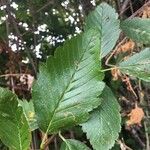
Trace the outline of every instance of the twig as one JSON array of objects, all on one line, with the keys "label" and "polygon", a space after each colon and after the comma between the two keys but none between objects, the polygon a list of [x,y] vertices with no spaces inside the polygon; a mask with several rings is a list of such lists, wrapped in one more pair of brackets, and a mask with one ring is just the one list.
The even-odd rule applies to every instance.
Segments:
[{"label": "twig", "polygon": [[45,143],[44,148],[45,150],[52,141],[55,137],[57,135],[53,134],[50,138],[49,137]]},{"label": "twig", "polygon": [[[35,12],[34,14],[35,10],[32,2],[32,0],[28,0],[29,7],[30,13],[31,11],[32,21],[32,26],[34,32],[36,29],[36,21]],[[37,36],[35,33],[33,38],[34,40],[34,49],[36,47],[37,43]]]},{"label": "twig", "polygon": [[[144,120],[144,124],[143,122],[144,126],[145,133],[146,139],[146,150],[150,150],[150,141],[148,131],[146,120]],[[141,98],[142,87],[141,82],[141,80],[139,80],[139,85],[140,95],[139,93],[140,102],[144,101],[143,100],[144,94]],[[150,117],[148,115],[148,111],[146,107],[145,114],[146,114],[146,118]]]},{"label": "twig", "polygon": [[146,3],[139,9],[131,15],[128,19],[129,19],[133,18],[143,10],[143,8],[149,5],[150,5],[150,1],[149,1]]},{"label": "twig", "polygon": [[132,149],[125,144],[123,140],[123,142],[120,140],[118,140],[118,144],[120,145],[121,150],[134,150]]},{"label": "twig", "polygon": [[106,66],[114,67],[114,65],[110,64],[109,63],[110,60],[116,52],[119,46],[121,46],[122,43],[125,43],[123,42],[127,39],[125,38],[120,42],[119,43],[116,47],[112,52],[108,58],[107,59],[105,63]]},{"label": "twig", "polygon": [[132,1],[130,0],[129,4],[132,15],[134,12],[132,4]]},{"label": "twig", "polygon": [[138,98],[135,91],[134,90],[130,81],[129,76],[128,78],[125,74],[124,77],[123,76],[122,81],[126,83],[127,89],[132,92],[136,99],[138,99]]},{"label": "twig", "polygon": [[54,4],[54,1],[53,0],[49,0],[46,4],[36,11],[35,13],[38,13],[46,8],[50,5]]},{"label": "twig", "polygon": [[[10,31],[9,26],[9,22],[10,21],[6,20],[6,25],[7,39],[7,43],[9,43],[9,35]],[[11,89],[13,93],[15,93],[14,84],[14,80],[12,76],[10,78]],[[9,70],[11,74],[12,71],[11,66],[9,66]],[[11,55],[10,51],[9,50],[9,55]],[[4,5],[3,1],[2,2]],[[10,59],[9,61],[11,61]]]},{"label": "twig", "polygon": [[149,136],[147,131],[148,129],[147,130],[147,126],[146,122],[144,122],[144,126],[146,139],[146,150],[150,150],[150,143]]},{"label": "twig", "polygon": [[115,0],[116,5],[116,9],[117,9],[119,14],[120,14],[121,8],[120,4],[120,0]]},{"label": "twig", "polygon": [[131,0],[125,0],[121,8],[120,15],[121,16],[124,12],[125,11],[127,6],[130,1]]},{"label": "twig", "polygon": [[[56,134],[53,134],[49,139],[47,135],[48,134],[42,133],[42,142],[40,146],[40,150],[45,150],[43,149],[47,150],[48,146],[56,136]],[[55,143],[55,140],[54,141]]]},{"label": "twig", "polygon": [[55,136],[54,142],[55,150],[58,150],[58,146],[57,139]]}]

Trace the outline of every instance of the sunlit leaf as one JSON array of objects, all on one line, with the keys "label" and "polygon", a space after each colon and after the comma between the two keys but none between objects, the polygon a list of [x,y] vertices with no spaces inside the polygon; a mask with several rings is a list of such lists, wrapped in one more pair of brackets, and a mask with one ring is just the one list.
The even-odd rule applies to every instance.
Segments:
[{"label": "sunlit leaf", "polygon": [[99,33],[95,30],[91,30],[74,38],[66,42],[65,42],[64,46],[58,48],[54,56],[49,57],[46,63],[40,66],[40,72],[38,75],[38,79],[33,86],[32,95],[38,122],[39,126],[44,132],[49,133],[58,132],[60,129],[79,124],[86,121],[89,117],[89,112],[100,105],[101,101],[98,97],[101,93],[103,89],[105,84],[101,80],[103,79],[103,75],[100,71],[101,66],[100,62],[99,53],[100,53],[99,49],[100,45],[99,38]]}]

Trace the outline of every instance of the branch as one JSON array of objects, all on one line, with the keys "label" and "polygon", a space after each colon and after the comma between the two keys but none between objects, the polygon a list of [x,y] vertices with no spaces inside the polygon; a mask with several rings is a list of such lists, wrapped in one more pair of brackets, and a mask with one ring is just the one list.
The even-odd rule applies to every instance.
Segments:
[{"label": "branch", "polygon": [[150,6],[150,1],[149,1],[146,3],[139,9],[128,18],[129,19],[133,18],[141,12],[144,8],[144,7],[149,6]]},{"label": "branch", "polygon": [[54,4],[54,0],[49,0],[46,4],[36,11],[35,13],[38,13],[46,8],[50,5],[53,5]]},{"label": "branch", "polygon": [[129,4],[130,0],[125,0],[121,8],[120,12],[120,16],[123,14],[126,9],[127,5]]}]

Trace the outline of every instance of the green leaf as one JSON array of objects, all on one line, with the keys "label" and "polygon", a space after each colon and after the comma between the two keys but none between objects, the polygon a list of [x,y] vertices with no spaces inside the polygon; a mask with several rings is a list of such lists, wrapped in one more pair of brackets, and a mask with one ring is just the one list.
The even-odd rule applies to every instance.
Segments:
[{"label": "green leaf", "polygon": [[128,59],[120,63],[118,67],[119,67],[122,72],[127,74],[138,78],[145,81],[150,82],[150,48],[147,48],[143,50],[139,53],[136,53],[136,54],[132,56]]},{"label": "green leaf", "polygon": [[94,29],[80,35],[66,42],[63,47],[59,47],[56,51],[55,55],[48,58],[47,62],[40,66],[40,72],[38,76],[38,79],[34,85],[32,94],[33,96],[33,102],[35,107],[35,111],[37,116],[37,120],[40,128],[46,133],[52,133],[57,132],[63,128],[69,127],[75,125],[85,122],[89,117],[89,112],[100,105],[101,101],[98,97],[101,93],[105,85],[101,80],[103,79],[103,75],[100,71],[101,66],[99,56],[99,45],[100,47],[99,38],[99,34]]},{"label": "green leaf", "polygon": [[33,103],[32,101],[28,102],[25,100],[21,101],[19,101],[19,103],[22,107],[25,115],[29,124],[31,132],[32,131],[33,131],[38,128],[37,120],[35,114]]},{"label": "green leaf", "polygon": [[79,141],[71,139],[65,139],[65,140],[62,144],[60,150],[90,150],[85,144]]},{"label": "green leaf", "polygon": [[100,46],[101,52],[102,57],[104,57],[112,50],[115,45],[117,40],[118,40],[120,33],[120,21],[118,19],[118,15],[112,7],[105,3],[103,3],[99,5],[94,11],[90,13],[86,20],[86,25],[85,29],[93,28],[94,27],[98,28],[101,36],[100,40],[101,44]]},{"label": "green leaf", "polygon": [[118,133],[120,132],[121,126],[121,119],[120,112],[119,114],[120,109],[119,105],[116,99],[111,91],[108,87],[106,87],[103,92],[101,96],[103,99],[102,104],[95,110],[91,113],[91,118],[86,122],[82,124],[82,127],[83,131],[87,133],[87,137],[95,150],[109,150],[114,145],[115,141],[118,137]]},{"label": "green leaf", "polygon": [[127,36],[136,41],[141,43],[148,44],[150,43],[150,19],[135,18],[133,19],[128,19],[124,21],[121,23],[121,27],[123,31]]},{"label": "green leaf", "polygon": [[0,88],[0,138],[4,144],[8,146],[11,150],[26,150],[29,148],[30,144],[31,137],[30,134],[29,126],[23,112],[22,108],[19,106],[18,105],[17,96],[8,90],[6,89]]}]

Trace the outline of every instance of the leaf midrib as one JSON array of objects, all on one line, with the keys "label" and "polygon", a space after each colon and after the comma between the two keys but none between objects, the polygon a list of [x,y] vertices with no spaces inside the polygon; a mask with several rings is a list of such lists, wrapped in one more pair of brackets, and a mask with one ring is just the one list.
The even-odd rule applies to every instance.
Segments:
[{"label": "leaf midrib", "polygon": [[56,113],[57,108],[58,108],[60,103],[64,96],[70,85],[71,84],[75,74],[76,74],[77,69],[78,70],[80,62],[81,63],[84,56],[88,47],[89,47],[89,43],[90,44],[92,40],[91,38],[87,46],[83,52],[83,53],[76,66],[78,67],[75,67],[74,73],[73,73],[71,78],[70,79],[70,80],[67,85],[65,89],[62,93],[59,100],[58,101],[57,105],[52,115],[50,122],[46,131],[45,135],[47,135],[52,123],[54,117]]},{"label": "leaf midrib", "polygon": [[23,150],[22,145],[21,134],[19,126],[19,123],[17,119],[17,115],[16,117],[17,114],[15,112],[15,118],[17,125],[18,133],[18,137],[20,150]]},{"label": "leaf midrib", "polygon": [[[19,139],[18,143],[19,141],[19,146],[20,150],[23,150],[22,145],[21,134],[19,126],[19,123],[17,119],[18,118],[16,113],[14,111],[13,109],[13,111],[15,115],[15,120],[17,124],[17,126],[16,126],[18,130],[18,135],[17,133],[18,136],[18,141]],[[15,100],[13,99],[16,98],[15,94],[11,99],[11,100]],[[17,109],[19,108],[18,106]]]}]

